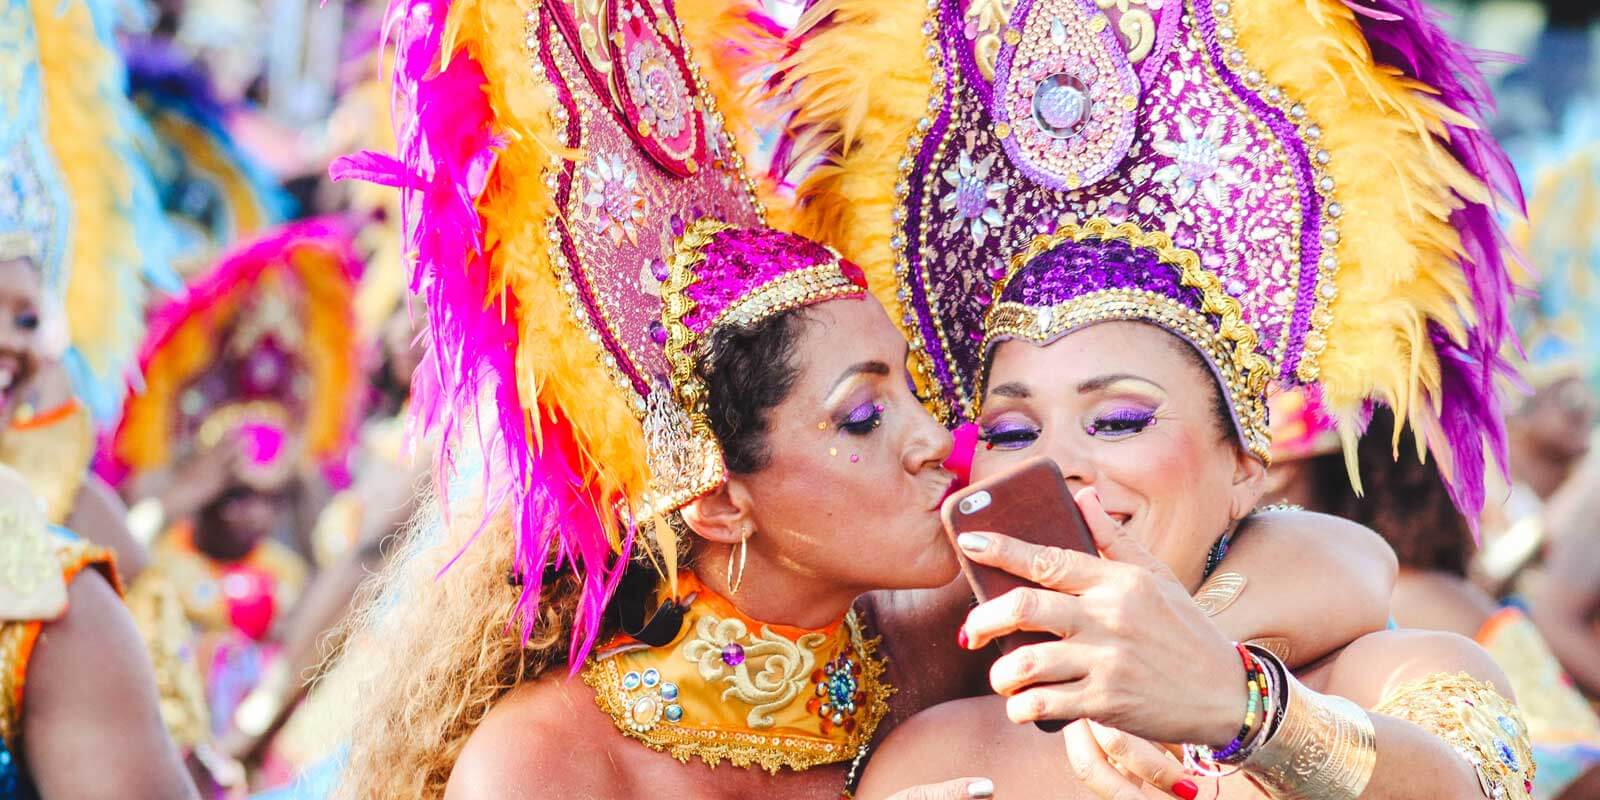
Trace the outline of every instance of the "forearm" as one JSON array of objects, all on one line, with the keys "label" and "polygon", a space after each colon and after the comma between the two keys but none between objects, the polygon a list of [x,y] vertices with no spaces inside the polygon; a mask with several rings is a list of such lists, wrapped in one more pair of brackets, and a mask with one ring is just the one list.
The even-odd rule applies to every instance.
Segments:
[{"label": "forearm", "polygon": [[1377,745],[1377,761],[1366,791],[1360,796],[1366,800],[1435,800],[1439,798],[1471,798],[1482,794],[1476,774],[1465,758],[1436,736],[1407,721],[1375,713],[1370,715]]}]

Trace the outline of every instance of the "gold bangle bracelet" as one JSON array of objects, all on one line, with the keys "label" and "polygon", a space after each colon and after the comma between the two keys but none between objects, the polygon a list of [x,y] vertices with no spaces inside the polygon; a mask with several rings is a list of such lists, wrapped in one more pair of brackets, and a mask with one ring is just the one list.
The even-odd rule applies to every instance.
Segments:
[{"label": "gold bangle bracelet", "polygon": [[1359,797],[1372,777],[1377,757],[1374,727],[1364,708],[1344,698],[1317,693],[1300,684],[1278,660],[1266,649],[1252,646],[1252,650],[1283,678],[1284,696],[1281,717],[1270,737],[1242,765],[1243,770],[1276,800],[1353,800]]}]

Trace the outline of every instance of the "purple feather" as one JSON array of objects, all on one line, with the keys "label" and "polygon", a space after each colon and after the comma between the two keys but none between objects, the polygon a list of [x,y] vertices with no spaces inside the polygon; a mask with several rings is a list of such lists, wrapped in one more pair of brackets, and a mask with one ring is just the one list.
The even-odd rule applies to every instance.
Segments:
[{"label": "purple feather", "polygon": [[1489,189],[1492,206],[1458,197],[1460,206],[1449,219],[1461,236],[1460,266],[1471,292],[1475,315],[1464,342],[1454,342],[1436,327],[1431,332],[1442,373],[1440,424],[1455,465],[1450,494],[1465,516],[1476,521],[1484,501],[1485,443],[1503,473],[1507,463],[1504,415],[1498,388],[1501,379],[1514,376],[1512,367],[1501,355],[1518,347],[1509,312],[1516,291],[1511,278],[1510,249],[1497,220],[1497,210],[1525,213],[1525,200],[1509,158],[1487,132],[1487,119],[1495,109],[1489,86],[1478,65],[1496,56],[1468,48],[1448,36],[1439,25],[1439,15],[1419,0],[1344,0],[1356,15],[1376,62],[1394,67],[1433,89],[1439,102],[1473,122],[1472,126],[1450,125],[1447,138],[1439,142],[1467,170]]}]

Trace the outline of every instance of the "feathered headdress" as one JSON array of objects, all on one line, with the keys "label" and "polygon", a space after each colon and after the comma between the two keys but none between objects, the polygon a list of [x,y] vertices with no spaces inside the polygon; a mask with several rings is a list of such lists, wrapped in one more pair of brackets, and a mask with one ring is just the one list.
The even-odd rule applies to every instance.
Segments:
[{"label": "feathered headdress", "polygon": [[[788,40],[789,52],[766,85],[780,103],[796,141],[824,141],[833,159],[799,186],[795,229],[834,244],[866,269],[875,289],[908,330],[921,379],[950,418],[970,415],[980,397],[988,317],[991,345],[1032,322],[1036,341],[1106,318],[1148,319],[1201,343],[1229,397],[1245,447],[1267,458],[1266,393],[1273,383],[1316,383],[1350,445],[1367,400],[1386,402],[1433,444],[1459,504],[1473,516],[1483,500],[1484,442],[1504,468],[1505,442],[1496,382],[1507,370],[1513,265],[1494,214],[1497,202],[1521,211],[1516,176],[1481,124],[1491,102],[1470,53],[1444,35],[1421,0],[1211,0],[1092,2],[1085,0],[825,0],[812,5]],[[1034,279],[1012,277],[1047,264],[1073,279],[1047,287],[1051,313],[1024,296]],[[1159,302],[1141,301],[1142,280],[1159,289]]]},{"label": "feathered headdress", "polygon": [[122,92],[126,75],[112,43],[111,9],[98,3],[45,0],[3,0],[0,4],[0,258],[25,257],[40,267],[48,290],[66,311],[70,345],[66,361],[78,393],[100,422],[115,420],[141,333],[146,289],[151,285],[174,290],[180,285],[168,267],[171,241],[168,229],[161,223],[154,189],[136,145],[146,132]]},{"label": "feathered headdress", "polygon": [[726,466],[703,413],[706,392],[696,372],[705,339],[720,325],[753,323],[784,310],[834,297],[864,296],[859,273],[824,247],[759,227],[763,216],[718,112],[684,50],[676,19],[654,2],[518,3],[511,0],[398,0],[387,21],[396,42],[395,114],[398,154],[362,153],[337,162],[333,173],[398,187],[411,264],[411,288],[427,301],[429,351],[412,390],[415,421],[454,436],[475,416],[492,491],[487,514],[508,510],[518,537],[519,617],[527,637],[547,571],[570,570],[583,582],[569,660],[576,670],[594,643],[606,604],[629,559],[638,527],[650,523],[656,536],[651,553],[668,579],[676,579],[676,545],[664,516],[722,483]]},{"label": "feathered headdress", "polygon": [[109,480],[166,465],[190,448],[214,446],[225,435],[247,438],[246,453],[262,473],[278,473],[307,465],[338,473],[359,424],[364,393],[360,361],[363,345],[354,334],[353,293],[362,268],[353,248],[351,229],[339,219],[325,218],[292,223],[238,246],[190,284],[187,293],[156,308],[139,356],[145,387],[131,397],[108,448],[111,463],[101,466]]}]

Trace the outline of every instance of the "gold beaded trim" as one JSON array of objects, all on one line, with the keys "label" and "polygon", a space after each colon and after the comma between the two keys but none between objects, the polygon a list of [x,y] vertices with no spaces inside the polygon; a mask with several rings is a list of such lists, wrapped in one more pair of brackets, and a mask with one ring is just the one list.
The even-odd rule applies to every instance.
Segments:
[{"label": "gold beaded trim", "polygon": [[[1330,307],[1337,295],[1336,277],[1339,264],[1335,251],[1341,240],[1338,224],[1344,212],[1335,195],[1336,182],[1328,170],[1332,153],[1320,144],[1323,134],[1321,126],[1312,120],[1306,107],[1268,79],[1259,69],[1251,67],[1245,54],[1238,44],[1230,0],[1217,0],[1210,5],[1217,38],[1223,50],[1226,63],[1261,100],[1281,112],[1293,124],[1310,158],[1314,190],[1320,196],[1322,213],[1320,239],[1323,249],[1319,262],[1315,300],[1309,328],[1303,342],[1295,376],[1303,383],[1314,383],[1320,376],[1319,358],[1327,345],[1326,331],[1334,319]],[[1285,336],[1277,357],[1280,364],[1286,362],[1289,337]],[[1292,264],[1293,275],[1290,285],[1299,286],[1299,259]],[[1215,71],[1210,61],[1206,58],[1207,69]]]},{"label": "gold beaded trim", "polygon": [[[1266,395],[1272,376],[1271,363],[1257,351],[1258,336],[1243,319],[1240,303],[1224,291],[1218,278],[1202,267],[1197,253],[1175,247],[1164,232],[1144,232],[1131,222],[1113,226],[1107,219],[1095,218],[1082,225],[1066,224],[1053,233],[1036,237],[1025,250],[1012,257],[1006,277],[994,286],[995,302],[986,316],[982,352],[986,353],[1003,339],[1018,338],[1043,346],[1080,327],[1103,321],[1132,320],[1152,322],[1187,339],[1203,352],[1217,369],[1239,425],[1243,445],[1265,462],[1270,462],[1271,441],[1268,425]],[[1036,308],[1013,302],[997,302],[1014,276],[1035,258],[1064,243],[1087,239],[1120,240],[1155,253],[1161,262],[1179,270],[1181,284],[1200,291],[1204,313],[1198,312],[1163,294],[1138,289],[1108,289],[1085,294],[1055,306]],[[987,370],[980,377],[979,404],[987,377]],[[1206,313],[1221,319],[1215,328]]]},{"label": "gold beaded trim", "polygon": [[[954,421],[958,412],[946,399],[944,390],[937,380],[933,361],[927,352],[917,314],[909,305],[912,279],[907,253],[910,246],[926,249],[927,228],[922,228],[916,243],[906,241],[903,227],[908,214],[907,200],[917,157],[936,117],[944,107],[944,90],[948,78],[940,45],[939,0],[927,0],[927,13],[921,29],[923,36],[923,54],[931,69],[930,94],[925,111],[906,140],[904,154],[897,164],[898,178],[894,187],[895,205],[890,215],[895,229],[889,243],[895,255],[894,272],[897,282],[897,297],[900,315],[898,320],[908,341],[912,376],[930,411],[943,421]],[[940,338],[945,352],[951,351],[942,326],[934,325],[934,330]],[[924,272],[921,277],[925,296],[932,296]],[[962,375],[952,374],[958,390],[963,384]],[[937,175],[931,172],[923,178],[931,183]],[[951,63],[950,69],[958,69],[958,63]]]},{"label": "gold beaded trim", "polygon": [[1500,695],[1491,684],[1476,679],[1465,673],[1440,673],[1390,691],[1373,712],[1408,721],[1442,739],[1471,764],[1477,775],[1485,797],[1501,800],[1528,800],[1536,768],[1526,723],[1517,707]]},{"label": "gold beaded trim", "polygon": [[[876,654],[880,638],[867,638],[854,612],[848,613],[844,624],[849,633],[850,648],[858,657],[862,666],[861,685],[868,696],[856,730],[838,739],[764,732],[752,729],[696,728],[685,725],[655,724],[643,729],[630,723],[630,709],[615,658],[591,660],[581,671],[582,680],[596,692],[596,703],[616,724],[618,731],[655,751],[666,753],[684,764],[697,757],[713,768],[725,759],[738,768],[756,765],[775,775],[782,768],[800,771],[857,758],[871,742],[880,722],[888,712],[888,699],[896,690],[885,681],[886,662]],[[803,693],[793,701],[802,705],[811,698]]]},{"label": "gold beaded trim", "polygon": [[755,324],[783,312],[833,299],[865,296],[865,290],[846,276],[837,260],[784,274],[778,279],[762,286],[736,301],[717,315],[707,329],[712,330],[728,325],[745,326]]}]

